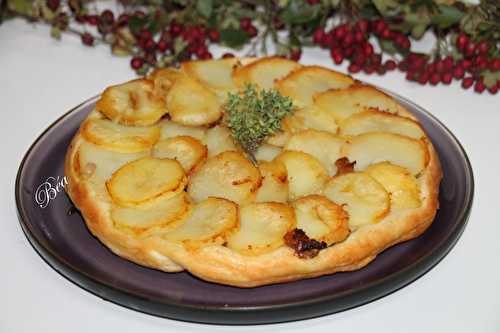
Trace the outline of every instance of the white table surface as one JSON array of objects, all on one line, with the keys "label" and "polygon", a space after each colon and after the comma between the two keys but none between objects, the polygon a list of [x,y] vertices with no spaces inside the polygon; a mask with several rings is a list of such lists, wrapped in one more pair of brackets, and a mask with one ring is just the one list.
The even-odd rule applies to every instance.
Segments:
[{"label": "white table surface", "polygon": [[[31,25],[16,19],[0,26],[0,121],[1,125],[0,202],[0,256],[1,260],[0,281],[0,332],[142,332],[233,332],[235,327],[195,324],[159,318],[133,311],[103,300],[79,288],[54,271],[35,253],[22,232],[17,219],[14,195],[14,181],[19,164],[25,152],[37,136],[58,117],[84,100],[99,93],[106,86],[131,79],[135,74],[129,69],[128,60],[112,57],[106,47],[91,48],[83,47],[78,39],[66,36],[62,42],[51,39],[47,28]],[[269,326],[243,326],[236,329],[246,332],[299,332],[313,330],[317,332],[468,332],[500,332],[500,192],[499,170],[500,160],[500,95],[478,94],[462,90],[456,82],[450,87],[424,87],[405,81],[401,73],[395,72],[382,77],[375,75],[357,77],[405,96],[433,113],[449,127],[462,143],[471,160],[474,171],[476,187],[474,204],[467,228],[456,246],[435,268],[410,285],[386,297],[366,305],[347,311],[314,319]],[[326,51],[306,50],[302,63],[316,63],[332,67],[332,63]]]}]

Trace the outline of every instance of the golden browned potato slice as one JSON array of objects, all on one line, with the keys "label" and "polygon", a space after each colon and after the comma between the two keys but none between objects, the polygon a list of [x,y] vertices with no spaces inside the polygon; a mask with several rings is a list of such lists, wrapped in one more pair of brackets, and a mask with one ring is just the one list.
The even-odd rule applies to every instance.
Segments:
[{"label": "golden browned potato slice", "polygon": [[133,126],[127,126],[121,125],[106,119],[89,119],[84,124],[82,128],[82,135],[86,140],[104,148],[118,152],[131,153],[149,150],[158,140],[160,136],[160,130],[158,126],[139,127]]},{"label": "golden browned potato slice", "polygon": [[236,152],[228,151],[209,158],[206,163],[196,170],[189,181],[188,192],[195,201],[201,201],[211,197],[218,197],[227,199],[235,202],[239,204],[244,203],[252,199],[261,183],[261,176],[259,170],[241,154]]},{"label": "golden browned potato slice", "polygon": [[182,242],[189,247],[198,247],[215,243],[222,244],[227,235],[238,223],[238,208],[236,204],[228,200],[217,198],[209,198],[194,205],[191,211],[174,230],[165,234],[165,238],[172,241]]},{"label": "golden browned potato slice", "polygon": [[287,176],[289,184],[289,199],[294,200],[302,196],[319,193],[321,190],[328,177],[327,171],[318,160],[311,155],[300,151],[284,151],[274,160],[283,163],[287,171]]},{"label": "golden browned potato slice", "polygon": [[207,130],[206,140],[206,144],[208,149],[208,156],[211,157],[219,154],[226,151],[238,151],[232,137],[231,131],[226,127],[221,125],[217,125]]},{"label": "golden browned potato slice", "polygon": [[149,155],[149,151],[144,151],[133,153],[123,153],[109,150],[103,147],[84,141],[79,146],[77,155],[78,157],[78,161],[77,165],[79,174],[86,179],[92,178],[99,182],[103,183],[111,177],[114,172],[127,163]]},{"label": "golden browned potato slice", "polygon": [[239,208],[239,228],[227,238],[227,247],[242,254],[249,255],[259,255],[273,250],[278,248],[284,244],[284,235],[290,230],[294,228],[296,223],[293,209],[289,206],[285,204],[268,202],[266,203],[257,203],[249,204]]},{"label": "golden browned potato slice", "polygon": [[195,78],[205,85],[215,90],[219,90],[223,92],[234,90],[236,87],[233,81],[232,74],[233,70],[239,66],[239,60],[236,58],[226,58],[228,59],[206,60],[189,61],[181,63],[181,70],[188,76]]},{"label": "golden browned potato slice", "polygon": [[287,118],[284,118],[282,122],[282,130],[279,132],[269,137],[265,140],[268,144],[278,147],[282,147],[285,146],[289,139],[292,134],[292,130],[291,128],[287,128],[288,124]]},{"label": "golden browned potato slice", "polygon": [[152,155],[159,158],[167,158],[177,160],[188,174],[203,162],[207,156],[207,148],[198,140],[190,136],[177,136],[175,137],[159,141],[153,148]]},{"label": "golden browned potato slice", "polygon": [[206,137],[206,129],[199,127],[194,127],[181,125],[169,120],[163,120],[158,124],[161,130],[160,139],[165,139],[174,137],[179,136],[189,136],[194,138],[200,141],[200,142],[204,142]]},{"label": "golden browned potato slice", "polygon": [[154,86],[154,91],[155,95],[165,99],[170,89],[176,80],[183,75],[179,70],[172,68],[161,68],[163,69],[158,69],[153,72],[148,78],[153,82]]},{"label": "golden browned potato slice", "polygon": [[318,107],[331,112],[336,118],[339,123],[343,120],[355,113],[363,111],[368,108],[374,108],[379,110],[407,116],[408,112],[391,97],[371,86],[363,85],[354,85],[344,89],[326,91],[319,94],[314,97],[314,104]]},{"label": "golden browned potato slice", "polygon": [[420,188],[417,179],[405,168],[385,162],[370,165],[365,172],[367,173],[384,186],[385,189],[389,192],[391,200],[391,210],[396,210],[416,208],[421,207],[421,197]]},{"label": "golden browned potato slice", "polygon": [[362,134],[351,138],[347,144],[343,146],[343,153],[351,161],[356,161],[354,168],[357,171],[366,169],[371,164],[386,161],[402,166],[408,169],[415,175],[419,174],[426,166],[429,160],[429,153],[426,145],[423,141],[414,139],[396,134],[380,132],[372,132],[370,133]]},{"label": "golden browned potato slice", "polygon": [[183,190],[186,183],[186,178],[181,165],[176,161],[171,159],[161,158],[145,157],[128,163],[116,171],[111,178],[106,184],[108,191],[114,202],[122,206],[134,206],[142,204],[161,196],[167,197],[171,197]]},{"label": "golden browned potato slice", "polygon": [[96,109],[110,119],[121,124],[126,125],[144,126],[151,125],[157,122],[163,115],[167,113],[163,99],[153,94],[154,86],[151,81],[144,79],[138,79],[121,84],[109,87],[105,89],[100,98],[96,104]]},{"label": "golden browned potato slice", "polygon": [[378,222],[390,211],[390,200],[389,195],[382,185],[366,173],[362,172],[352,172],[332,178],[325,186],[323,193],[327,198],[336,203],[343,206],[349,216],[349,228],[354,231],[361,226]]},{"label": "golden browned potato slice", "polygon": [[303,230],[308,237],[319,241],[323,241],[329,244],[336,243],[344,240],[349,235],[350,231],[348,225],[348,215],[341,206],[334,203],[325,197],[320,195],[309,195],[301,198],[293,202],[297,223],[297,228]]},{"label": "golden browned potato slice", "polygon": [[342,121],[340,125],[340,134],[346,136],[351,136],[371,132],[386,132],[403,135],[417,139],[425,138],[425,133],[419,124],[415,120],[410,119],[386,112],[377,111],[376,109],[368,109],[368,110],[356,113]]},{"label": "golden browned potato slice", "polygon": [[296,62],[280,57],[266,57],[258,60],[247,65],[237,68],[233,72],[233,78],[235,82],[240,88],[249,83],[256,84],[261,89],[272,89],[276,81],[285,77],[291,72],[303,66]]},{"label": "golden browned potato slice", "polygon": [[111,210],[111,217],[116,224],[130,229],[136,232],[141,232],[153,227],[171,227],[176,224],[175,221],[179,220],[189,211],[190,205],[187,194],[183,191],[171,197],[162,197],[147,203],[133,207],[123,207],[113,203]]},{"label": "golden browned potato slice", "polygon": [[298,110],[293,114],[283,119],[283,126],[285,130],[289,130],[289,132],[294,133],[307,129],[312,129],[329,132],[335,134],[337,133],[338,127],[335,117],[328,111],[312,105]]},{"label": "golden browned potato slice", "polygon": [[176,122],[183,125],[192,126],[208,125],[217,121],[222,115],[221,105],[215,93],[195,79],[185,76],[180,76],[174,83],[170,89],[166,98],[166,105],[172,121]]},{"label": "golden browned potato slice", "polygon": [[278,81],[276,84],[276,88],[280,91],[280,93],[293,99],[298,107],[304,107],[312,104],[314,95],[332,89],[340,89],[348,87],[354,83],[354,80],[350,77],[341,73],[318,66],[306,66],[294,71],[283,79]]},{"label": "golden browned potato slice", "polygon": [[288,198],[288,187],[287,172],[285,167],[282,163],[275,161],[269,162],[261,161],[259,164],[259,168],[262,175],[262,184],[259,188],[255,200],[258,202],[286,202]]},{"label": "golden browned potato slice", "polygon": [[255,154],[255,156],[256,160],[261,161],[271,161],[277,156],[281,153],[282,149],[279,147],[263,143],[257,150]]},{"label": "golden browned potato slice", "polygon": [[344,140],[330,133],[321,131],[311,130],[307,130],[300,132],[293,135],[283,149],[293,151],[300,151],[311,155],[321,162],[323,166],[328,172],[328,174],[332,176],[336,174],[337,170],[335,163],[338,159],[342,157],[341,150],[342,147],[345,142]]}]

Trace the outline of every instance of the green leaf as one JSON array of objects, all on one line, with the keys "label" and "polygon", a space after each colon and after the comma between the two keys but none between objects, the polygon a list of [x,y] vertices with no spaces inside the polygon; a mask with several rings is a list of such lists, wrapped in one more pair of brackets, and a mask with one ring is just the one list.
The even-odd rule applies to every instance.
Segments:
[{"label": "green leaf", "polygon": [[393,0],[372,0],[373,4],[382,15],[383,16],[389,16],[393,14],[394,14],[394,10],[399,9],[400,5],[397,1]]},{"label": "green leaf", "polygon": [[130,29],[132,33],[136,34],[148,24],[148,20],[147,16],[142,17],[136,16],[134,15],[129,18],[128,24]]},{"label": "green leaf", "polygon": [[283,11],[280,16],[283,21],[288,24],[302,24],[307,23],[315,19],[319,16],[321,9],[321,5],[308,5],[301,1],[291,1]]},{"label": "green leaf", "polygon": [[210,18],[212,14],[213,10],[213,0],[199,0],[197,1],[196,2],[196,9],[199,14],[206,19]]},{"label": "green leaf", "polygon": [[60,40],[61,38],[61,30],[56,26],[52,26],[50,31],[50,35],[54,38]]},{"label": "green leaf", "polygon": [[460,10],[454,6],[442,4],[438,6],[439,14],[433,16],[431,20],[434,24],[438,25],[438,27],[442,28],[446,28],[451,26],[457,23],[461,20],[465,13]]},{"label": "green leaf", "polygon": [[420,39],[423,36],[427,29],[427,24],[417,24],[411,29],[411,33],[412,37],[416,39]]},{"label": "green leaf", "polygon": [[32,15],[33,7],[33,1],[29,0],[8,0],[7,3],[8,8],[12,11],[16,12],[23,15],[27,15],[31,16]]},{"label": "green leaf", "polygon": [[482,73],[483,77],[483,81],[486,87],[486,88],[490,88],[497,84],[497,80],[498,82],[500,79],[500,72],[492,72],[488,70]]},{"label": "green leaf", "polygon": [[220,39],[222,43],[232,48],[239,48],[245,44],[249,39],[248,35],[243,31],[239,29],[227,28],[226,29],[222,29],[220,32]]},{"label": "green leaf", "polygon": [[378,39],[378,40],[381,50],[391,55],[398,53],[398,50],[394,43],[392,41],[384,39]]}]

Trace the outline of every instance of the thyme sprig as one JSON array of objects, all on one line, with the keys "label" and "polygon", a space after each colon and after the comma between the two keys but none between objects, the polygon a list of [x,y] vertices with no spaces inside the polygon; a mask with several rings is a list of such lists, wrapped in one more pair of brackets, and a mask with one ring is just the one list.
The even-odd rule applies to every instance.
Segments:
[{"label": "thyme sprig", "polygon": [[290,98],[282,95],[276,90],[262,90],[258,91],[255,85],[247,84],[243,91],[235,94],[229,93],[228,101],[225,105],[225,123],[231,130],[234,139],[249,156],[252,161],[255,161],[254,155],[257,149],[266,138],[281,131],[281,123],[283,118],[293,112],[295,108]]}]

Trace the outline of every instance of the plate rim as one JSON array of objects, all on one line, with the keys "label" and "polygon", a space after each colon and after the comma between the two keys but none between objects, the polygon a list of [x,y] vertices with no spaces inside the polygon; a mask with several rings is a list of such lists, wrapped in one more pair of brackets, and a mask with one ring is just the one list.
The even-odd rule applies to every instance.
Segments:
[{"label": "plate rim", "polygon": [[[54,127],[66,118],[97,99],[99,95],[87,99],[63,114],[55,120],[40,134],[35,139],[23,156],[16,175],[15,188],[15,199],[19,223],[24,234],[35,251],[47,264],[66,279],[86,291],[103,299],[127,308],[154,316],[190,322],[209,324],[224,324],[235,325],[280,323],[313,318],[346,310],[369,303],[388,295],[412,283],[424,275],[439,263],[451,250],[459,240],[468,222],[474,200],[475,186],[473,170],[468,155],[457,137],[435,116],[415,103],[400,95],[386,89],[375,86],[379,89],[419,111],[444,130],[458,149],[465,164],[466,175],[465,179],[469,181],[469,189],[466,193],[466,204],[461,209],[455,227],[449,231],[447,238],[441,240],[433,252],[420,258],[396,272],[359,287],[353,288],[331,295],[325,295],[303,300],[278,304],[250,306],[203,306],[188,304],[173,300],[151,300],[143,295],[134,294],[127,290],[115,287],[79,269],[62,258],[34,234],[29,225],[28,220],[21,197],[21,177],[24,171],[26,162],[37,145]],[[162,308],[191,312],[201,312],[189,314],[155,312],[131,303],[131,299],[136,302],[152,302]],[[277,319],[255,319],[253,315],[264,312],[281,313],[284,317]],[[355,301],[351,300],[347,306],[343,304],[334,304],[346,298],[354,298],[366,293],[372,294]],[[316,311],[304,311],[304,307],[317,307]],[[118,300],[110,296],[110,293],[118,293],[114,297],[123,298]],[[329,305],[327,310],[320,311],[323,305]]]}]

